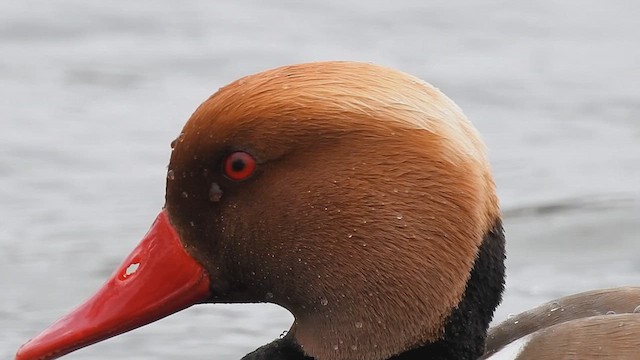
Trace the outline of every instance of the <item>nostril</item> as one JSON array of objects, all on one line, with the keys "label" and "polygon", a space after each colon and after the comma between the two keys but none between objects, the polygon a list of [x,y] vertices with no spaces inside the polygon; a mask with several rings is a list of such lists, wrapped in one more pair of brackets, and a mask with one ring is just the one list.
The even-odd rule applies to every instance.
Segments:
[{"label": "nostril", "polygon": [[138,256],[135,256],[131,261],[122,271],[119,276],[120,280],[125,280],[131,277],[136,274],[139,269],[141,262]]},{"label": "nostril", "polygon": [[129,276],[136,272],[140,264],[138,263],[132,263],[126,268],[125,272],[125,276]]}]

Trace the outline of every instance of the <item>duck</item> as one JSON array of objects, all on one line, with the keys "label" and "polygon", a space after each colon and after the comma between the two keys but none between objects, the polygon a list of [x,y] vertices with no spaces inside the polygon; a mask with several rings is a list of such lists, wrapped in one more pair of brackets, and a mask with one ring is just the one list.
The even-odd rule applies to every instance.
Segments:
[{"label": "duck", "polygon": [[[640,316],[633,311],[640,301],[638,288],[613,289],[564,298],[516,316],[490,329],[494,311],[501,301],[505,283],[505,239],[499,203],[485,145],[478,132],[456,104],[435,87],[409,74],[369,63],[330,61],[284,66],[243,77],[219,89],[197,108],[171,146],[172,150],[167,172],[165,204],[143,239],[95,295],[22,346],[15,355],[16,360],[53,359],[152,322],[196,304],[270,302],[286,308],[295,318],[286,335],[244,356],[244,360],[340,360],[477,359],[492,356],[523,339],[520,358],[564,358],[562,343],[582,328],[584,340],[595,336],[611,342],[613,326],[617,329],[618,343],[636,344]],[[619,314],[595,316],[614,305]],[[554,352],[554,356],[541,352],[542,347]],[[618,358],[632,354],[621,349]]]}]

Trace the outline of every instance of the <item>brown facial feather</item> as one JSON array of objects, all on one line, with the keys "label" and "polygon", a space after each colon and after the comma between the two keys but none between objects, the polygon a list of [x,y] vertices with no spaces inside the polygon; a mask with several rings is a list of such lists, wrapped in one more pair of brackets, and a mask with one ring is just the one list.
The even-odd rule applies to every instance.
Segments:
[{"label": "brown facial feather", "polygon": [[[439,91],[406,74],[371,65],[354,63],[318,63],[284,67],[243,78],[221,89],[195,111],[175,146],[169,167],[174,176],[167,183],[167,209],[188,251],[211,272],[215,302],[274,302],[290,310],[296,319],[291,331],[305,352],[321,360],[382,359],[419,344],[440,339],[446,317],[460,300],[482,238],[499,215],[493,183],[481,140],[458,108]],[[225,155],[234,150],[249,151],[258,161],[258,170],[252,178],[237,184],[221,175],[220,164]],[[215,182],[224,194],[218,202],[210,202],[208,192]]]}]

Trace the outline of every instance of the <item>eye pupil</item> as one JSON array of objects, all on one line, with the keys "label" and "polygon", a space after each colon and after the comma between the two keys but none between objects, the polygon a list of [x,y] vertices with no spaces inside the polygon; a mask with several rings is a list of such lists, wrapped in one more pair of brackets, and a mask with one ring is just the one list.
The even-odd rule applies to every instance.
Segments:
[{"label": "eye pupil", "polygon": [[244,180],[250,177],[253,173],[257,165],[254,157],[249,153],[242,151],[237,151],[228,155],[225,160],[223,166],[224,174],[230,179],[236,181]]},{"label": "eye pupil", "polygon": [[240,172],[241,171],[245,168],[246,164],[245,164],[244,160],[240,159],[236,159],[232,161],[231,166],[232,170],[236,172]]}]

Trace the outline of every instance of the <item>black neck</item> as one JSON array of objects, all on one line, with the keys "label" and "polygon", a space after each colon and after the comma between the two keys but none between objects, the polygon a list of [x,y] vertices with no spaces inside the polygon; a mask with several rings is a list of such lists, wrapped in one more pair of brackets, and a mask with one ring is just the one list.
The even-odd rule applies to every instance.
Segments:
[{"label": "black neck", "polygon": [[[483,354],[486,335],[487,330],[495,309],[500,303],[504,286],[505,269],[504,265],[505,253],[505,240],[501,222],[498,220],[492,230],[485,235],[463,297],[457,308],[453,310],[447,321],[442,339],[405,352],[388,359],[397,360],[437,359],[442,360],[476,360]],[[263,346],[246,356],[241,360],[315,360],[306,356],[292,338],[286,337]]]}]

